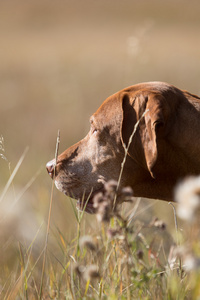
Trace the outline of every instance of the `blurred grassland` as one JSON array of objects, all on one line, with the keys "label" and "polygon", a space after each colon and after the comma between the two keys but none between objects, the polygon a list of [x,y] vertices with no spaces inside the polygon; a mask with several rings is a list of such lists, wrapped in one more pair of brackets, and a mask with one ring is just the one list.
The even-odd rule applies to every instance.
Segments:
[{"label": "blurred grassland", "polygon": [[[151,1],[147,0],[137,1],[128,0],[122,1],[111,0],[91,1],[41,1],[37,0],[29,1],[0,1],[0,133],[4,138],[5,151],[1,151],[7,158],[13,170],[27,145],[29,150],[9,190],[0,204],[1,208],[0,216],[1,266],[1,275],[9,272],[15,264],[13,257],[17,252],[17,242],[30,243],[41,226],[39,242],[35,251],[39,254],[43,241],[52,182],[46,173],[45,166],[46,162],[54,157],[57,132],[60,128],[61,135],[60,152],[79,140],[87,133],[89,126],[88,118],[96,110],[106,97],[125,87],[139,82],[156,80],[165,81],[200,95],[200,32],[200,1]],[[55,190],[52,217],[50,242],[54,243],[53,232],[59,228],[69,240],[73,235],[75,217],[70,203],[65,196]],[[160,215],[169,226],[173,227],[172,209],[164,202],[154,204],[154,212]],[[0,189],[2,192],[10,175],[7,161],[0,158]],[[41,168],[40,173],[31,185],[11,210],[9,208],[25,186]],[[92,229],[94,216],[84,216],[88,228]],[[153,216],[150,209],[144,217]]]}]

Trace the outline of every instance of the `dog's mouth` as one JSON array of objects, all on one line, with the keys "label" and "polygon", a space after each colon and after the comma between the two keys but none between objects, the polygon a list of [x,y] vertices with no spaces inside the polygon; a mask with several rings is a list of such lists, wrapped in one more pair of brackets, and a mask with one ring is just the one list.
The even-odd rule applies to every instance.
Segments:
[{"label": "dog's mouth", "polygon": [[[57,189],[65,194],[66,196],[71,198],[77,201],[76,206],[77,209],[81,211],[84,211],[90,214],[94,214],[96,213],[96,209],[94,206],[94,197],[99,193],[104,191],[104,187],[105,186],[101,185],[95,191],[91,191],[89,195],[87,194],[85,194],[85,196],[83,191],[83,196],[79,196],[75,193],[75,189],[76,185],[71,183],[71,184],[58,180],[55,180],[55,184]],[[78,193],[79,195],[81,194],[79,193]]]}]

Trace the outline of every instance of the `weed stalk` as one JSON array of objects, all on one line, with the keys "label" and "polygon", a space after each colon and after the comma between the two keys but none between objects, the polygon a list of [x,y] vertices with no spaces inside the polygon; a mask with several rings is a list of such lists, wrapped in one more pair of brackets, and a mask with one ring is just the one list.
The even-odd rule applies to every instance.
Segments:
[{"label": "weed stalk", "polygon": [[[52,184],[51,194],[49,208],[48,219],[46,235],[44,250],[43,262],[42,271],[41,280],[40,289],[39,298],[40,300],[42,299],[43,289],[44,271],[45,271],[46,257],[47,250],[48,240],[50,225],[51,213],[52,209],[53,197],[54,181],[53,179]],[[54,174],[55,176],[55,169],[57,161],[59,147],[60,139],[60,131],[58,130],[57,140],[56,145],[55,157]],[[52,177],[55,178],[55,177],[56,176]]]},{"label": "weed stalk", "polygon": [[115,210],[117,196],[117,192],[118,192],[121,181],[122,175],[124,168],[128,153],[129,148],[132,142],[132,140],[135,134],[140,122],[145,115],[149,110],[147,110],[149,109],[145,110],[141,117],[139,119],[136,123],[134,127],[133,131],[129,139],[127,147],[126,146],[124,142],[123,146],[124,144],[125,153],[124,158],[121,165],[121,168],[117,184],[116,193],[114,199],[113,206],[113,210]]}]

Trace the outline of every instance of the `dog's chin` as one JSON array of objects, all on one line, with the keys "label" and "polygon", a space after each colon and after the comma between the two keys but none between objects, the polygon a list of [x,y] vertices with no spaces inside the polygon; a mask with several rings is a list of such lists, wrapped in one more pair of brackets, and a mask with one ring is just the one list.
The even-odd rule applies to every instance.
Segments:
[{"label": "dog's chin", "polygon": [[100,192],[103,191],[103,185],[98,189],[87,196],[83,197],[84,193],[83,191],[83,195],[79,196],[76,195],[73,185],[69,186],[64,184],[58,180],[55,180],[55,185],[58,190],[66,195],[66,196],[71,198],[77,201],[77,202],[76,206],[78,210],[86,212],[90,214],[95,214],[96,212],[93,201],[94,196]]},{"label": "dog's chin", "polygon": [[54,183],[56,187],[60,192],[65,193],[64,184],[60,181],[56,179],[55,179]]}]

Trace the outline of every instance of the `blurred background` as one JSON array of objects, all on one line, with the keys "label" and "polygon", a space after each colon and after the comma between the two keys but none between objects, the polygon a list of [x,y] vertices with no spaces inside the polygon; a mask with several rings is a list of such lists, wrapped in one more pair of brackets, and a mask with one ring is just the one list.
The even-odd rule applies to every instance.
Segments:
[{"label": "blurred background", "polygon": [[[60,153],[86,135],[89,128],[89,117],[108,96],[130,85],[146,81],[166,81],[200,96],[200,1],[124,0],[115,0],[53,1],[27,0],[11,1],[0,1],[0,155],[0,237],[1,267],[8,262],[13,265],[13,261],[9,259],[17,250],[12,246],[21,243],[31,243],[35,237],[37,245],[43,246],[52,184],[45,168],[45,163],[54,157],[58,128],[61,136]],[[61,230],[66,237],[70,239],[76,226],[72,207],[69,200],[58,191],[54,189],[50,239],[53,245],[53,232],[57,229]],[[151,218],[154,213],[164,220],[168,226],[174,227],[172,208],[165,202],[159,202],[146,212],[145,218]],[[28,150],[7,192],[3,193],[10,176],[28,145]],[[94,216],[84,216],[89,227],[94,222]]]}]

